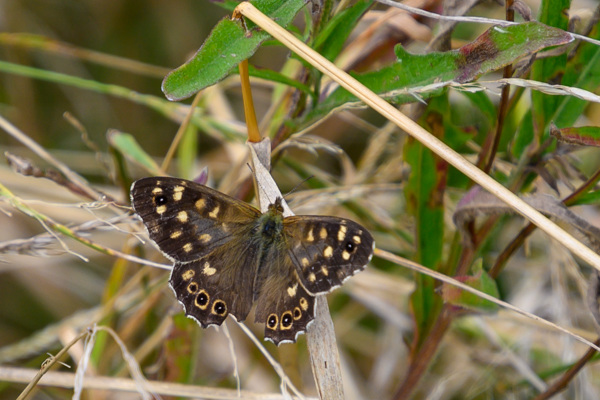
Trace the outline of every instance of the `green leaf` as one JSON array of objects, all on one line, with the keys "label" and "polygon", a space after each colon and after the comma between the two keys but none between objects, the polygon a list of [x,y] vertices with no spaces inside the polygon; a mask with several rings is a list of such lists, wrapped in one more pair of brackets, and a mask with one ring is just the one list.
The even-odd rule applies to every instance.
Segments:
[{"label": "green leaf", "polygon": [[529,108],[521,120],[513,142],[510,150],[515,158],[519,159],[529,144],[530,144],[534,137],[534,133],[532,112],[530,108]]},{"label": "green leaf", "polygon": [[162,356],[169,367],[166,371],[167,375],[163,378],[173,382],[188,383],[193,382],[195,369],[197,366],[197,357],[190,356],[195,353],[194,337],[197,333],[196,324],[182,313],[173,315],[173,325],[167,338],[163,341]]},{"label": "green leaf", "polygon": [[164,174],[158,165],[142,148],[136,140],[131,134],[125,133],[116,130],[112,130],[107,133],[107,139],[110,145],[116,149],[125,157],[130,161],[146,169],[150,174],[159,176]]},{"label": "green leaf", "polygon": [[177,148],[177,164],[179,175],[180,176],[186,179],[193,179],[194,168],[196,160],[198,156],[198,151],[199,133],[197,128],[190,124],[187,128],[181,140],[181,142]]},{"label": "green leaf", "polygon": [[[498,310],[498,305],[471,293],[444,282],[442,286],[442,296],[445,302],[463,308],[476,311],[493,312]],[[468,276],[456,277],[457,280],[469,286],[496,298],[499,298],[499,292],[495,281],[483,270],[481,258],[474,264],[473,269],[475,273],[473,276]]]},{"label": "green leaf", "polygon": [[372,1],[363,0],[335,15],[327,24],[323,30],[316,39],[313,48],[330,61],[332,61],[337,57],[348,37],[361,17],[368,9],[371,5]]},{"label": "green leaf", "polygon": [[600,203],[600,191],[593,191],[580,196],[575,202],[571,203],[571,206],[582,205],[591,204],[595,205],[599,205]]},{"label": "green leaf", "polygon": [[[411,173],[404,192],[407,200],[407,209],[414,216],[416,229],[415,237],[416,251],[416,260],[423,265],[434,270],[438,271],[442,263],[444,228],[444,211],[443,202],[448,168],[448,164],[442,160],[415,139],[409,138],[405,146],[404,156],[411,169]],[[419,275],[415,278],[416,288],[410,299],[414,317],[416,333],[414,338],[413,347],[419,348],[427,336],[440,310],[442,303],[435,291],[436,284],[432,278]],[[450,114],[447,96],[441,96],[431,102],[422,120],[427,121],[434,121],[429,130],[441,139],[444,133],[443,122]]]},{"label": "green leaf", "polygon": [[600,147],[600,127],[594,126],[572,127],[558,129],[555,125],[551,124],[550,129],[550,134],[560,141],[571,144]]},{"label": "green leaf", "polygon": [[[423,55],[412,55],[399,46],[395,48],[398,61],[377,71],[352,75],[358,80],[376,93],[384,95],[395,103],[414,102],[418,98],[405,90],[446,81],[469,82],[483,74],[503,67],[526,55],[530,55],[550,46],[568,43],[574,39],[569,33],[535,22],[529,22],[505,27],[492,27],[473,42],[459,49],[447,52],[435,52]],[[335,108],[349,102],[357,102],[357,98],[342,88],[338,88],[314,111],[307,116],[307,120],[320,117]],[[418,95],[424,99],[442,92],[438,91]],[[394,95],[394,91],[405,91]]]},{"label": "green leaf", "polygon": [[[177,100],[187,98],[200,90],[216,83],[227,76],[239,63],[253,55],[263,41],[269,38],[269,34],[259,29],[247,20],[248,33],[241,21],[225,18],[218,23],[193,58],[167,75],[162,84],[162,89],[168,99]],[[297,13],[305,4],[305,0],[254,0],[253,5],[284,27],[288,25]]]},{"label": "green leaf", "polygon": [[[543,135],[561,99],[560,97],[548,95],[537,91],[532,91],[531,95],[532,103],[532,119],[538,143],[544,140]],[[565,53],[560,55],[536,60],[531,69],[531,79],[537,81],[542,82],[559,83],[561,78],[564,74],[567,61],[567,54]],[[568,13],[570,4],[570,0],[543,0],[540,9],[540,21],[552,26],[566,30],[568,29]]]},{"label": "green leaf", "polygon": [[[569,60],[561,83],[567,86],[571,86],[595,92],[600,84],[600,47],[594,44],[587,42],[582,42],[578,47],[574,56]],[[573,125],[583,112],[585,108],[589,103],[573,96],[565,96],[559,98],[561,102],[558,102],[549,119],[559,126],[569,126]],[[600,23],[595,26],[589,37],[596,39],[600,39]]]},{"label": "green leaf", "polygon": [[272,70],[266,69],[262,69],[249,65],[249,75],[251,76],[260,78],[274,82],[281,83],[293,87],[302,91],[308,94],[311,93],[310,87],[296,80],[290,78],[278,72]]}]

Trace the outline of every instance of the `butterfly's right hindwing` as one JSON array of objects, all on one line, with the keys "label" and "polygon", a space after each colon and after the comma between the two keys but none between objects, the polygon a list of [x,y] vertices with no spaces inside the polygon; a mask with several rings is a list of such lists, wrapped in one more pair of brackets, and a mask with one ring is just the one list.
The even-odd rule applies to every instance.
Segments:
[{"label": "butterfly's right hindwing", "polygon": [[247,204],[202,185],[189,181],[165,177],[156,178],[152,177],[138,180],[131,187],[131,197],[133,208],[142,219],[151,239],[155,242],[163,253],[171,260],[184,263],[199,259],[209,254],[215,249],[228,243],[234,234],[260,216],[260,212]]}]

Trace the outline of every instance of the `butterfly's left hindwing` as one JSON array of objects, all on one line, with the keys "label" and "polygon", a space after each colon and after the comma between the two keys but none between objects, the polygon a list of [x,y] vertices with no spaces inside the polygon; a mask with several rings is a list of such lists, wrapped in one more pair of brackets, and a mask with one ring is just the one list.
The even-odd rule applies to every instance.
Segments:
[{"label": "butterfly's left hindwing", "polygon": [[211,325],[220,325],[230,313],[240,322],[246,319],[253,303],[254,284],[258,266],[257,261],[256,247],[249,246],[244,242],[234,243],[216,249],[207,256],[189,263],[175,263],[169,282],[178,300],[184,307],[186,315],[193,318],[204,328]]},{"label": "butterfly's left hindwing", "polygon": [[138,180],[131,187],[131,197],[133,208],[142,219],[150,237],[167,257],[176,262],[187,262],[199,259],[219,247],[225,245],[236,236],[236,232],[250,224],[261,215],[260,211],[243,202],[212,189],[194,182],[170,177],[152,177]]}]

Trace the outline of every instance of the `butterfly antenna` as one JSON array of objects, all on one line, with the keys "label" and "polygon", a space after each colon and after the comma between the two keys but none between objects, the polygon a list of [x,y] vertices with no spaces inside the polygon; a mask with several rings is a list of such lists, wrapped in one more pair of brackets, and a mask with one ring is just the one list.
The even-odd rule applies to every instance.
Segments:
[{"label": "butterfly antenna", "polygon": [[311,175],[300,182],[284,195],[284,199],[289,195],[296,191],[298,188],[310,179],[314,178],[314,175]]}]

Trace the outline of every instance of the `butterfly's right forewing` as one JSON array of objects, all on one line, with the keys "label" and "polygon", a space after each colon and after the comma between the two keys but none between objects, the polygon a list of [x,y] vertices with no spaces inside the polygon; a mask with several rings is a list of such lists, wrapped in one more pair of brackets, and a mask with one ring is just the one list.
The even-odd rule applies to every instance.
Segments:
[{"label": "butterfly's right forewing", "polygon": [[197,260],[209,254],[215,249],[228,243],[240,229],[248,226],[261,215],[258,210],[245,203],[202,185],[189,181],[166,177],[151,177],[138,180],[132,185],[131,192],[132,205],[136,212],[142,219],[150,237],[167,257],[176,262],[184,263]]}]

